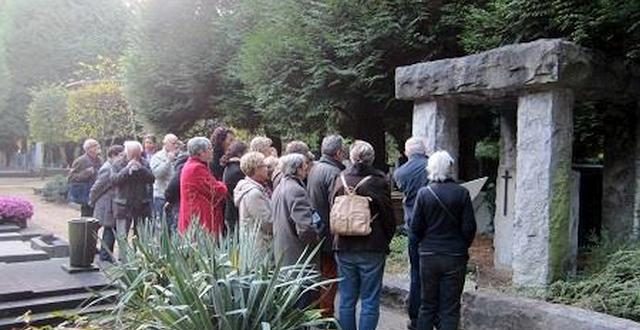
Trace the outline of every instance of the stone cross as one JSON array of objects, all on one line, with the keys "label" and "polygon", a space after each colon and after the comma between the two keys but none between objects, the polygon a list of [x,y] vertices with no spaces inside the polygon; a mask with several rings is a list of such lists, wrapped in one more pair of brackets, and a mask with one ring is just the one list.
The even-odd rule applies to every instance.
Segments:
[{"label": "stone cross", "polygon": [[[508,194],[508,189],[505,188],[504,191],[504,199],[503,210],[503,214],[506,218],[507,214],[507,210]],[[509,175],[509,171],[507,170],[506,170],[504,175],[500,177],[504,179],[504,186],[507,187],[508,187],[508,180],[512,178],[513,177]]]}]

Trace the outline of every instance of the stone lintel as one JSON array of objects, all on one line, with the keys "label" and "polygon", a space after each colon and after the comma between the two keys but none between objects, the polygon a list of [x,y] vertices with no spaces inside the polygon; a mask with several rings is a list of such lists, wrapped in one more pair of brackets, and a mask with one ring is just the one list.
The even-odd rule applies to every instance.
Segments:
[{"label": "stone lintel", "polygon": [[624,69],[614,67],[600,58],[600,56],[587,49],[561,39],[541,39],[533,42],[510,45],[463,57],[446,59],[416,64],[397,68],[395,82],[396,98],[404,100],[429,99],[436,97],[454,98],[460,102],[469,103],[486,102],[487,99],[500,99],[517,96],[525,90],[529,92],[543,91],[555,88],[572,88],[578,93],[592,99],[605,98],[618,99],[623,95],[628,95],[630,86],[637,86],[628,77],[620,79],[621,75],[628,76]]}]

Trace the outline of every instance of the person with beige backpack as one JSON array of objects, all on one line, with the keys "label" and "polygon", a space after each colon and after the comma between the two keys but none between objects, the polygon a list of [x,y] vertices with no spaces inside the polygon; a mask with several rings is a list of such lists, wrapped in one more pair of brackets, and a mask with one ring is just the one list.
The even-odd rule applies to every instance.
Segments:
[{"label": "person with beige backpack", "polygon": [[[340,298],[338,316],[341,327],[346,330],[372,330],[376,328],[379,319],[380,299],[385,262],[389,249],[389,244],[394,234],[396,224],[392,210],[390,181],[385,174],[372,166],[375,156],[374,148],[366,141],[355,141],[350,148],[350,159],[353,165],[341,173],[335,184],[330,215],[330,229],[333,236],[333,248],[335,252],[340,280],[338,288]],[[358,300],[362,301],[358,327],[356,325],[356,307]]]}]

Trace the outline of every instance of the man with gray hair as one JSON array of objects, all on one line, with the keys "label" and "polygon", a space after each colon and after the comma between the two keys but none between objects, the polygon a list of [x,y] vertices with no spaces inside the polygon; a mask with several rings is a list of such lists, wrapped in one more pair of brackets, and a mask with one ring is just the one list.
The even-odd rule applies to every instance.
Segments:
[{"label": "man with gray hair", "polygon": [[147,162],[142,155],[143,149],[142,145],[137,141],[124,141],[124,149],[126,157],[114,164],[114,170],[115,174],[112,180],[114,186],[116,190],[114,200],[114,216],[116,220],[116,231],[118,235],[126,237],[132,224],[135,234],[141,221],[150,218],[151,214],[151,199],[148,193],[148,186],[154,183],[154,177]]},{"label": "man with gray hair", "polygon": [[84,154],[73,161],[68,177],[69,187],[69,199],[70,201],[81,205],[81,216],[89,217],[93,216],[93,208],[89,204],[89,192],[91,187],[95,181],[99,170],[103,163],[99,155],[101,151],[99,142],[94,139],[86,139],[83,144]]},{"label": "man with gray hair", "polygon": [[[320,268],[322,276],[328,279],[333,279],[337,277],[337,268],[332,247],[332,235],[329,230],[330,197],[336,180],[345,167],[342,163],[345,157],[345,152],[343,148],[343,138],[339,135],[329,135],[322,140],[321,151],[322,155],[319,160],[314,163],[309,172],[307,179],[307,191],[309,195],[312,207],[317,211],[324,228],[320,238],[324,238],[323,244],[320,254]],[[334,317],[334,302],[337,291],[337,284],[333,283],[323,290],[322,289],[319,308],[323,310],[323,315],[327,317]]]},{"label": "man with gray hair", "polygon": [[[394,180],[400,191],[404,193],[404,198],[403,202],[405,226],[408,229],[411,224],[415,200],[419,189],[423,187],[428,183],[426,165],[427,167],[427,160],[425,143],[423,137],[411,137],[405,143],[405,151],[408,161],[396,170],[393,175]],[[410,329],[416,329],[420,305],[420,268],[419,264],[420,258],[418,250],[419,239],[408,230],[408,250],[411,269],[410,275],[410,290],[408,308],[408,312],[410,320],[408,327]]]},{"label": "man with gray hair", "polygon": [[[163,149],[156,153],[151,157],[150,166],[155,177],[155,181],[153,185],[153,210],[155,218],[161,218],[164,214],[164,208],[165,200],[164,195],[170,181],[174,174],[174,163],[178,149],[179,144],[179,140],[177,136],[173,134],[167,134],[163,139]],[[175,229],[175,224],[172,222],[168,223],[170,229]],[[166,217],[168,221],[171,221],[170,217]]]}]

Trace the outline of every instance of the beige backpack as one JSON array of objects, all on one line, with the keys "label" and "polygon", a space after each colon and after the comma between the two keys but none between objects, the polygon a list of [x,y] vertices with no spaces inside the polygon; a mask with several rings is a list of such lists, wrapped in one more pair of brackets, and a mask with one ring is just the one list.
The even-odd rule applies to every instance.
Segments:
[{"label": "beige backpack", "polygon": [[349,188],[343,175],[341,173],[340,179],[344,188],[345,194],[335,198],[333,205],[330,212],[330,227],[332,234],[344,236],[365,236],[371,234],[371,226],[372,218],[369,204],[372,200],[370,197],[360,196],[356,192],[359,187],[372,177],[370,175],[364,178],[352,189]]}]

